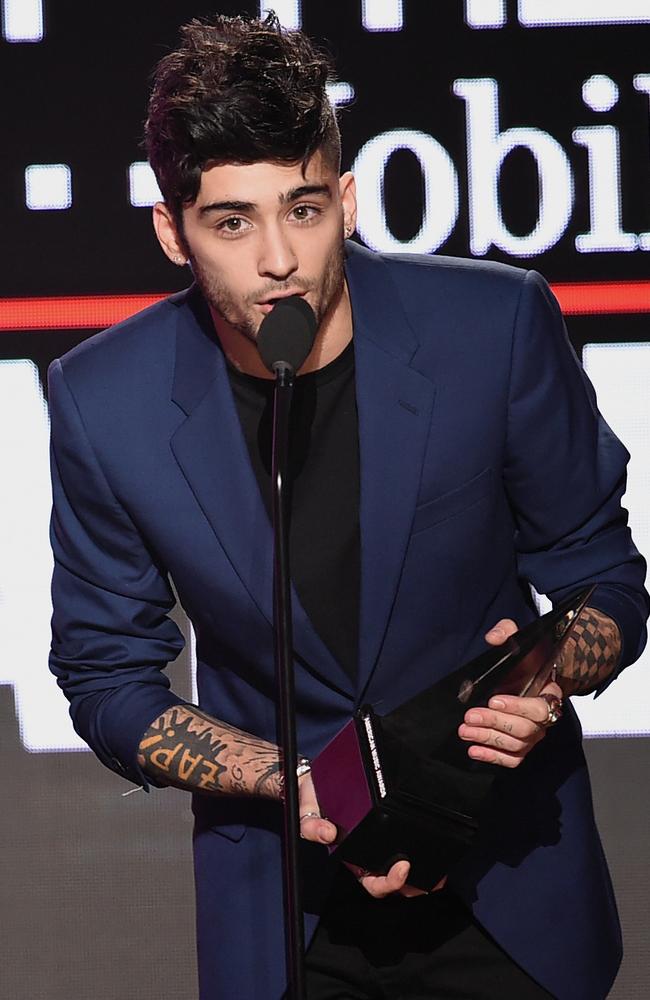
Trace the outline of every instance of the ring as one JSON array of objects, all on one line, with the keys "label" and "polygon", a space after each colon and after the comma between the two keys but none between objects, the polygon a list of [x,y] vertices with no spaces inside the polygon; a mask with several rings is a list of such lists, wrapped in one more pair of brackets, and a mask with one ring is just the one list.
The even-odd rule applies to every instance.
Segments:
[{"label": "ring", "polygon": [[316,812],[306,812],[299,817],[299,821],[300,823],[304,820],[308,818],[322,818],[320,814]]},{"label": "ring", "polygon": [[539,696],[546,701],[548,714],[546,720],[540,723],[544,728],[549,727],[557,723],[562,718],[562,700],[553,694],[546,693]]}]

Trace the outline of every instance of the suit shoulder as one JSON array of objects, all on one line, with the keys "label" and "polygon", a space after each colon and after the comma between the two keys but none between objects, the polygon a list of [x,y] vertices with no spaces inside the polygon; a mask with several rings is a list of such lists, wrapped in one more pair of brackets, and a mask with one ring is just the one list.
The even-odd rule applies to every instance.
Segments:
[{"label": "suit shoulder", "polygon": [[557,300],[544,278],[536,271],[491,261],[437,256],[411,255],[385,255],[384,260],[397,293],[407,314],[419,320],[428,314],[435,313],[457,327],[479,323],[482,331],[512,329],[520,316],[525,324],[533,314],[540,315],[540,310],[557,321],[561,314]]},{"label": "suit shoulder", "polygon": [[524,288],[527,284],[540,285],[548,290],[545,282],[536,272],[492,261],[434,255],[379,253],[356,244],[348,248],[349,261],[353,272],[361,275],[366,287],[371,288],[375,283],[392,285],[407,314],[419,314],[432,310],[476,317],[477,308],[483,317],[487,312],[508,322],[516,311]]},{"label": "suit shoulder", "polygon": [[439,255],[399,254],[382,254],[381,259],[385,262],[397,284],[403,286],[412,286],[414,290],[443,287],[447,293],[456,290],[465,295],[474,291],[492,290],[496,293],[519,295],[523,283],[531,272],[522,268],[493,261],[462,258]]},{"label": "suit shoulder", "polygon": [[186,291],[161,300],[118,323],[88,338],[62,356],[59,360],[67,379],[74,381],[93,378],[101,373],[126,367],[132,368],[146,361],[149,365],[154,355],[166,355],[173,345],[179,311],[185,307]]}]

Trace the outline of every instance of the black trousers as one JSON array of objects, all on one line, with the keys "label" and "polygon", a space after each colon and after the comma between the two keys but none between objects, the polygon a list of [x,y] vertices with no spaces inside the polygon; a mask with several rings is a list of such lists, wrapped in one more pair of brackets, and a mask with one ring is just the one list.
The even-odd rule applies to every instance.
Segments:
[{"label": "black trousers", "polygon": [[407,899],[397,896],[375,901],[359,886],[347,871],[342,871],[306,957],[307,1000],[548,1000],[552,996],[535,982],[490,938],[460,901],[447,888],[429,895]]}]

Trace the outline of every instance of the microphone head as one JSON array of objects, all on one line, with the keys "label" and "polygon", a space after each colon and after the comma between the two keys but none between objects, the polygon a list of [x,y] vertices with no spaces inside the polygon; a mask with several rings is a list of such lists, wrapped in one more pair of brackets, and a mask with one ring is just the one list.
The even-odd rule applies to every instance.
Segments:
[{"label": "microphone head", "polygon": [[279,300],[261,323],[256,341],[259,352],[266,367],[275,374],[277,365],[287,365],[294,373],[303,365],[313,346],[317,327],[316,317],[310,305],[300,295],[293,295]]}]

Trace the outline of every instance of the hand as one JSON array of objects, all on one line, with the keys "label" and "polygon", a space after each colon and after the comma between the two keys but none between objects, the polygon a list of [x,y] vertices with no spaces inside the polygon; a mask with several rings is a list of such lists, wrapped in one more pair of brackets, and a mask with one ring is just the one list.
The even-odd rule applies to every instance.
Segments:
[{"label": "hand", "polygon": [[311,775],[308,771],[298,779],[300,834],[302,838],[316,843],[325,844],[332,844],[338,835],[336,826],[320,814],[320,810]]},{"label": "hand", "polygon": [[[375,898],[380,899],[395,893],[408,898],[429,894],[424,890],[408,885],[407,881],[410,870],[410,863],[405,860],[397,862],[391,867],[386,875],[375,875],[353,864],[345,863],[348,868],[367,892]],[[446,875],[430,892],[434,892],[443,888],[447,881]]]},{"label": "hand", "polygon": [[[307,773],[299,778],[299,800],[300,830],[303,839],[322,844],[332,844],[336,838],[337,830],[335,825],[320,815],[320,810],[311,775]],[[375,898],[382,898],[395,892],[407,897],[427,894],[423,891],[406,883],[410,868],[408,861],[401,861],[394,864],[385,876],[371,874],[355,865],[346,863],[346,867],[352,872],[366,891]],[[445,876],[432,891],[442,888],[446,881]]]},{"label": "hand", "polygon": [[[533,747],[545,737],[549,715],[548,702],[542,697],[519,697],[511,695],[495,695],[490,699],[486,708],[472,708],[468,710],[458,731],[460,738],[469,743],[468,755],[474,759],[510,768],[518,767]],[[486,635],[486,640],[493,645],[499,645],[517,630],[516,624],[510,619],[502,619]],[[562,700],[562,690],[555,682],[549,682],[542,690],[541,694],[550,694]]]}]

